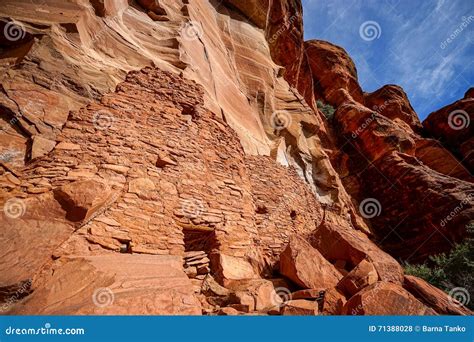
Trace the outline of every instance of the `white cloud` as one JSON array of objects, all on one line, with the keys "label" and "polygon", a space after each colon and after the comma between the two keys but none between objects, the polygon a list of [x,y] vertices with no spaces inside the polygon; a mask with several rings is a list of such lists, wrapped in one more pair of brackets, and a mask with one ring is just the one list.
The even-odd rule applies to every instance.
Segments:
[{"label": "white cloud", "polygon": [[[415,108],[422,110],[419,114],[426,115],[425,110],[430,109],[434,102],[441,104],[448,104],[456,92],[458,98],[473,81],[472,69],[464,68],[472,63],[474,20],[445,49],[439,47],[459,26],[464,18],[474,14],[468,1],[456,0],[421,1],[399,0],[364,0],[344,1],[304,0],[306,39],[314,38],[328,40],[345,48],[353,58],[358,69],[360,82],[366,91],[372,91],[388,83],[400,84],[408,94]],[[383,30],[380,39],[368,42],[359,39],[358,32],[360,24],[367,20],[376,20]],[[456,91],[451,88],[457,86]]]}]

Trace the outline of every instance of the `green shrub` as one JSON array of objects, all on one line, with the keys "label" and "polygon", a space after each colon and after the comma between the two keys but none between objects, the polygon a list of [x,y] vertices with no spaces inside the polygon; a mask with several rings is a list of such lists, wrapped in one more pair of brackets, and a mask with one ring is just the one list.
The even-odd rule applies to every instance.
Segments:
[{"label": "green shrub", "polygon": [[474,223],[472,222],[466,227],[467,233],[467,238],[462,242],[458,244],[447,254],[445,253],[430,257],[426,264],[416,265],[405,264],[405,270],[406,274],[417,276],[442,289],[448,293],[455,287],[461,287],[466,289],[470,296],[471,300],[465,305],[471,309],[474,309]]},{"label": "green shrub", "polygon": [[318,100],[316,102],[318,108],[325,116],[328,120],[332,120],[334,116],[335,110],[332,106],[328,104],[324,104],[322,101]]}]

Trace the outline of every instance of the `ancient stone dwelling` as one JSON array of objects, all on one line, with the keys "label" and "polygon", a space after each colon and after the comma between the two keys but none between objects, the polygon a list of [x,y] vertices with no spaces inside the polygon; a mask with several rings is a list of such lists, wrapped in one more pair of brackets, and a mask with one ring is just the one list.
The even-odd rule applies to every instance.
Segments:
[{"label": "ancient stone dwelling", "polygon": [[[369,94],[360,88],[354,63],[343,49],[324,41],[303,41],[301,1],[107,0],[103,2],[46,0],[34,5],[27,1],[4,0],[0,8],[0,125],[0,243],[0,311],[7,314],[85,314],[302,315],[473,314],[458,301],[419,278],[405,275],[399,260],[422,261],[431,255],[447,251],[466,236],[465,226],[473,219],[472,126],[463,128],[454,139],[445,123],[450,110],[460,110],[473,116],[472,90],[463,99],[430,115],[422,125],[401,88],[391,85]],[[317,100],[334,107],[334,118],[328,118],[317,108]],[[450,220],[444,219],[462,204]]]}]

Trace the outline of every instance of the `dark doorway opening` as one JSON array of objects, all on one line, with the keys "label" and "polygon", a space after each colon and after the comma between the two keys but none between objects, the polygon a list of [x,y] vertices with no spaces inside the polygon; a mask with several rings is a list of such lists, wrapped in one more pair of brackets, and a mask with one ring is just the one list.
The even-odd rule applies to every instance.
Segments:
[{"label": "dark doorway opening", "polygon": [[203,227],[193,227],[189,228],[183,228],[185,252],[194,251],[204,251],[209,254],[211,250],[215,245],[215,232],[213,228]]}]

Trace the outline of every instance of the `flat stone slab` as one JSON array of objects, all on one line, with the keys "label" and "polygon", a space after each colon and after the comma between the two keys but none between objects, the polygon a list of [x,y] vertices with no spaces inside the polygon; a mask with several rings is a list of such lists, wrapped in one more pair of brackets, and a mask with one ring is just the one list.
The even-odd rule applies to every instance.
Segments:
[{"label": "flat stone slab", "polygon": [[201,306],[199,300],[194,295],[192,283],[183,271],[182,260],[179,256],[162,255],[141,255],[112,253],[107,255],[70,257],[59,259],[52,267],[54,271],[36,281],[33,286],[35,292],[13,308],[10,313],[17,314],[42,314],[69,315],[74,314],[155,315],[201,315]]}]

